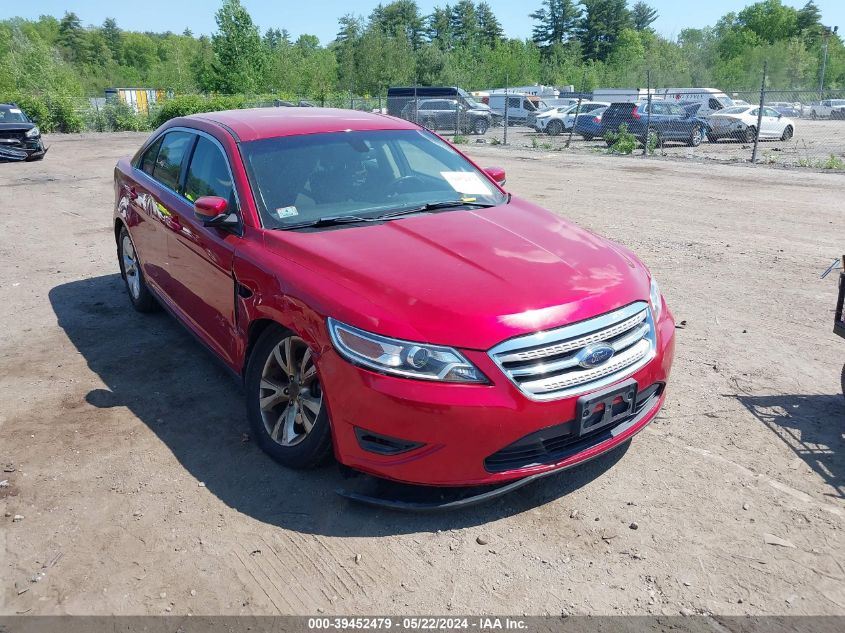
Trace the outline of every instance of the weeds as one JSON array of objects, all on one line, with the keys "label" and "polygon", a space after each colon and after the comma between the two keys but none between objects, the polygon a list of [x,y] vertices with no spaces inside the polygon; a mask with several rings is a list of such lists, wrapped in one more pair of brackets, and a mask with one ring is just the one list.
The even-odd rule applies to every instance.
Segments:
[{"label": "weeds", "polygon": [[627,124],[621,124],[616,132],[610,131],[606,132],[604,138],[608,145],[607,152],[616,154],[631,155],[638,145],[638,141],[636,137],[628,131]]}]

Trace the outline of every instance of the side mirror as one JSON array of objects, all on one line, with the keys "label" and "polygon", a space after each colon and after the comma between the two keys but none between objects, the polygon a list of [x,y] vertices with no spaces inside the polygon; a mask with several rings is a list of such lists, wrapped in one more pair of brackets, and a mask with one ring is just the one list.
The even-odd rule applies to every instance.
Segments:
[{"label": "side mirror", "polygon": [[506,182],[506,171],[502,168],[496,167],[484,168],[485,173],[501,186],[503,186]]},{"label": "side mirror", "polygon": [[194,204],[194,212],[196,217],[207,227],[223,228],[237,226],[238,220],[236,213],[227,211],[228,204],[226,200],[222,198],[214,196],[205,196],[197,199]]}]

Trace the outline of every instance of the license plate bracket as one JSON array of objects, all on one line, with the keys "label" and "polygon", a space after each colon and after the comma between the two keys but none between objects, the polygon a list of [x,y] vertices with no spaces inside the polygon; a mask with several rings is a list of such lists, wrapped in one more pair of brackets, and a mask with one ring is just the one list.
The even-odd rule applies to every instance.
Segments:
[{"label": "license plate bracket", "polygon": [[585,395],[578,398],[576,406],[576,418],[579,429],[579,435],[584,435],[617,423],[630,416],[634,411],[638,386],[635,380],[631,379],[625,382],[601,391]]}]

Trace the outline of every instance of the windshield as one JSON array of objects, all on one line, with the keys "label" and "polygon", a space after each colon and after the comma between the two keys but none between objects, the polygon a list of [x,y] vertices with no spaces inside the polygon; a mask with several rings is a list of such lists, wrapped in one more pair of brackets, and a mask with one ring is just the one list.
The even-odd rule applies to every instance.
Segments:
[{"label": "windshield", "polygon": [[723,95],[725,96],[717,96],[716,99],[718,102],[726,108],[729,108],[735,106],[734,102],[729,96]]},{"label": "windshield", "polygon": [[496,205],[506,202],[506,196],[483,174],[446,143],[431,133],[421,130],[380,130],[311,134],[266,139],[243,143],[241,149],[264,226],[268,228],[282,228],[306,222],[352,215],[366,218],[442,202],[463,202],[467,204]]},{"label": "windshield", "polygon": [[832,99],[830,103],[833,106],[845,105],[845,100],[841,99]]},{"label": "windshield", "polygon": [[30,122],[27,116],[19,108],[8,106],[0,106],[0,123],[28,123]]}]

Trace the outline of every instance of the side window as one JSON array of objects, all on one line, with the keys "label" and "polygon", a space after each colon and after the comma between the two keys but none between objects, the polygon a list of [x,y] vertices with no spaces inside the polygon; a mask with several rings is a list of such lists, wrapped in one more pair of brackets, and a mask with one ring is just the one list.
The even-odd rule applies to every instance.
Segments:
[{"label": "side window", "polygon": [[749,113],[749,115],[753,116],[757,116],[758,114],[759,109],[757,108],[753,108]]},{"label": "side window", "polygon": [[686,114],[684,108],[676,104],[672,104],[668,106],[671,114],[677,116],[682,116]]},{"label": "side window", "polygon": [[714,110],[718,110],[722,109],[722,107],[720,103],[714,98],[710,98],[708,102],[708,105],[709,109]]},{"label": "side window", "polygon": [[148,148],[139,161],[138,167],[143,171],[149,175],[152,176],[154,166],[160,147],[162,143],[163,137],[160,137]]},{"label": "side window", "polygon": [[186,178],[184,195],[192,202],[203,196],[216,196],[227,200],[230,210],[236,210],[236,203],[233,183],[226,159],[218,146],[206,137],[200,136],[190,162]]},{"label": "side window", "polygon": [[509,97],[508,100],[508,108],[512,108],[519,109],[520,105],[520,99],[517,97]]},{"label": "side window", "polygon": [[775,110],[771,108],[765,108],[764,110],[764,114],[769,117],[778,117],[779,113]]},{"label": "side window", "polygon": [[152,175],[154,179],[172,190],[177,191],[182,163],[186,153],[189,149],[194,135],[187,132],[169,132],[165,136],[155,162],[154,170]]}]

